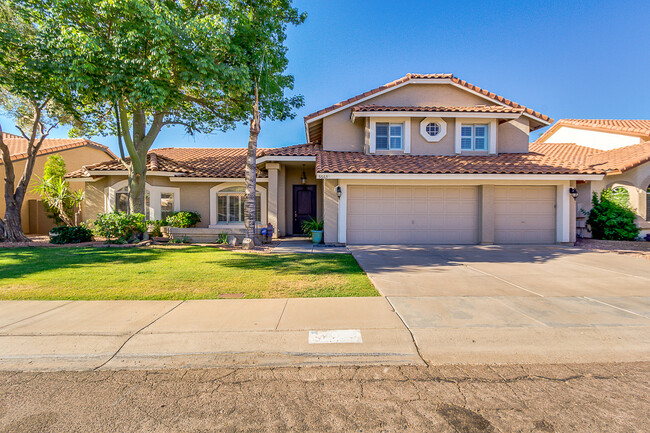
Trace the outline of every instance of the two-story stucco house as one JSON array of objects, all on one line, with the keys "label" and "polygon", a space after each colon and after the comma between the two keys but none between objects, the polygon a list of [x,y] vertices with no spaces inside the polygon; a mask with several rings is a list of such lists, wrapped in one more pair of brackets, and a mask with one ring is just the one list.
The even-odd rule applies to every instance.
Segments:
[{"label": "two-story stucco house", "polygon": [[[311,216],[324,219],[326,243],[369,244],[395,244],[562,243],[576,239],[576,200],[571,196],[579,182],[602,181],[605,171],[569,154],[557,155],[556,146],[529,143],[529,132],[552,124],[552,118],[447,74],[409,74],[404,77],[304,117],[308,144],[258,150],[258,218],[261,225],[272,224],[279,236],[300,234],[301,221]],[[171,148],[150,151],[147,177],[148,215],[156,220],[175,210],[195,210],[202,214],[201,234],[216,237],[217,232],[242,232],[245,149]],[[86,216],[126,207],[126,171],[120,162],[93,164],[69,175],[74,179],[86,182]]]}]

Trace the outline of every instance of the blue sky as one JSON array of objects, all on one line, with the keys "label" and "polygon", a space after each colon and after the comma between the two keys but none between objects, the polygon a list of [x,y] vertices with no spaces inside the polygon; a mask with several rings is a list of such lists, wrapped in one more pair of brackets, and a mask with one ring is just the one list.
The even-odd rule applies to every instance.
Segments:
[{"label": "blue sky", "polygon": [[[305,139],[302,116],[399,78],[407,73],[449,73],[555,118],[650,118],[650,35],[647,24],[650,17],[650,4],[646,1],[613,1],[565,2],[531,1],[511,2],[467,1],[299,0],[294,4],[309,14],[306,24],[289,30],[289,69],[296,79],[295,92],[305,96],[305,106],[298,111],[296,119],[283,122],[264,122],[259,140],[260,147],[274,147],[302,143]],[[243,125],[234,131],[189,137],[180,127],[164,129],[153,147],[243,147],[247,145],[248,127]],[[96,141],[117,150],[115,137],[92,137]],[[0,118],[3,128],[9,132],[13,131],[7,120]],[[67,131],[61,128],[52,136],[65,137]],[[534,139],[541,133],[537,130],[530,138]]]}]

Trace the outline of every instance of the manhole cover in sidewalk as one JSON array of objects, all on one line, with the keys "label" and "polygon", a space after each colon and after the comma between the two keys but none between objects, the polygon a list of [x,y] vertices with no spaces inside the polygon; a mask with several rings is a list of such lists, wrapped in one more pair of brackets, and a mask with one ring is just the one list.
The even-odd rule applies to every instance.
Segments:
[{"label": "manhole cover in sidewalk", "polygon": [[246,295],[243,293],[222,293],[217,296],[220,299],[240,299],[245,297]]}]

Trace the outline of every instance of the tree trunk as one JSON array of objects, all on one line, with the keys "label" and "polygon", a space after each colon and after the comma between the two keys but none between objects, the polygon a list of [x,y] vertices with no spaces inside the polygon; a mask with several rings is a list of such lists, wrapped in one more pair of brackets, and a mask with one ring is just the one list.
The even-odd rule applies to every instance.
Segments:
[{"label": "tree trunk", "polygon": [[[28,156],[23,173],[17,187],[15,187],[15,172],[9,149],[2,138],[2,128],[0,128],[0,147],[5,173],[5,189],[4,193],[5,201],[5,216],[3,225],[4,239],[9,242],[28,242],[29,240],[23,232],[21,218],[21,210],[26,192],[33,170],[37,153],[46,135],[43,131],[43,126],[40,122],[42,107],[34,107],[35,114],[31,137],[28,144]],[[41,134],[38,143],[35,144],[35,137],[40,128]]]},{"label": "tree trunk", "polygon": [[[129,208],[131,213],[138,213],[146,215],[145,203],[146,185],[146,164],[137,164],[129,163],[128,176],[129,200]],[[146,162],[146,154],[144,158]]]},{"label": "tree trunk", "polygon": [[259,96],[257,86],[255,84],[255,102],[253,106],[253,111],[249,129],[249,139],[245,172],[245,208],[244,217],[246,236],[248,238],[254,239],[256,230],[256,161],[257,141],[261,129],[259,107]]}]

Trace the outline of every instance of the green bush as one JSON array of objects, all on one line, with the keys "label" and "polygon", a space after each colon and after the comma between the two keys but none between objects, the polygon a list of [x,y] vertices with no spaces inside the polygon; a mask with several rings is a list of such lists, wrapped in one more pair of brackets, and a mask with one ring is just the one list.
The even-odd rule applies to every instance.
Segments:
[{"label": "green bush", "polygon": [[180,211],[168,216],[166,220],[167,225],[178,228],[187,228],[195,226],[201,219],[200,214],[196,212],[184,211]]},{"label": "green bush", "polygon": [[592,207],[587,220],[593,238],[607,240],[633,240],[638,237],[640,230],[636,225],[636,216],[629,202],[629,198],[626,194],[610,189],[606,189],[600,192],[600,197],[594,192],[592,199]]},{"label": "green bush", "polygon": [[50,232],[50,243],[55,244],[65,244],[87,242],[92,241],[92,231],[88,228],[84,226],[62,226],[53,228]]},{"label": "green bush", "polygon": [[147,230],[147,223],[143,214],[128,214],[124,212],[113,212],[111,213],[99,214],[94,224],[94,230],[96,235],[105,237],[108,242],[116,241],[119,243],[126,243],[131,242],[140,237]]},{"label": "green bush", "polygon": [[229,233],[227,232],[223,232],[217,235],[217,243],[220,244],[227,244],[228,242]]},{"label": "green bush", "polygon": [[166,225],[166,221],[164,220],[151,220],[147,222],[148,227],[147,228],[147,229],[150,235],[154,237],[162,237],[163,235],[161,230],[161,226],[162,227]]}]

